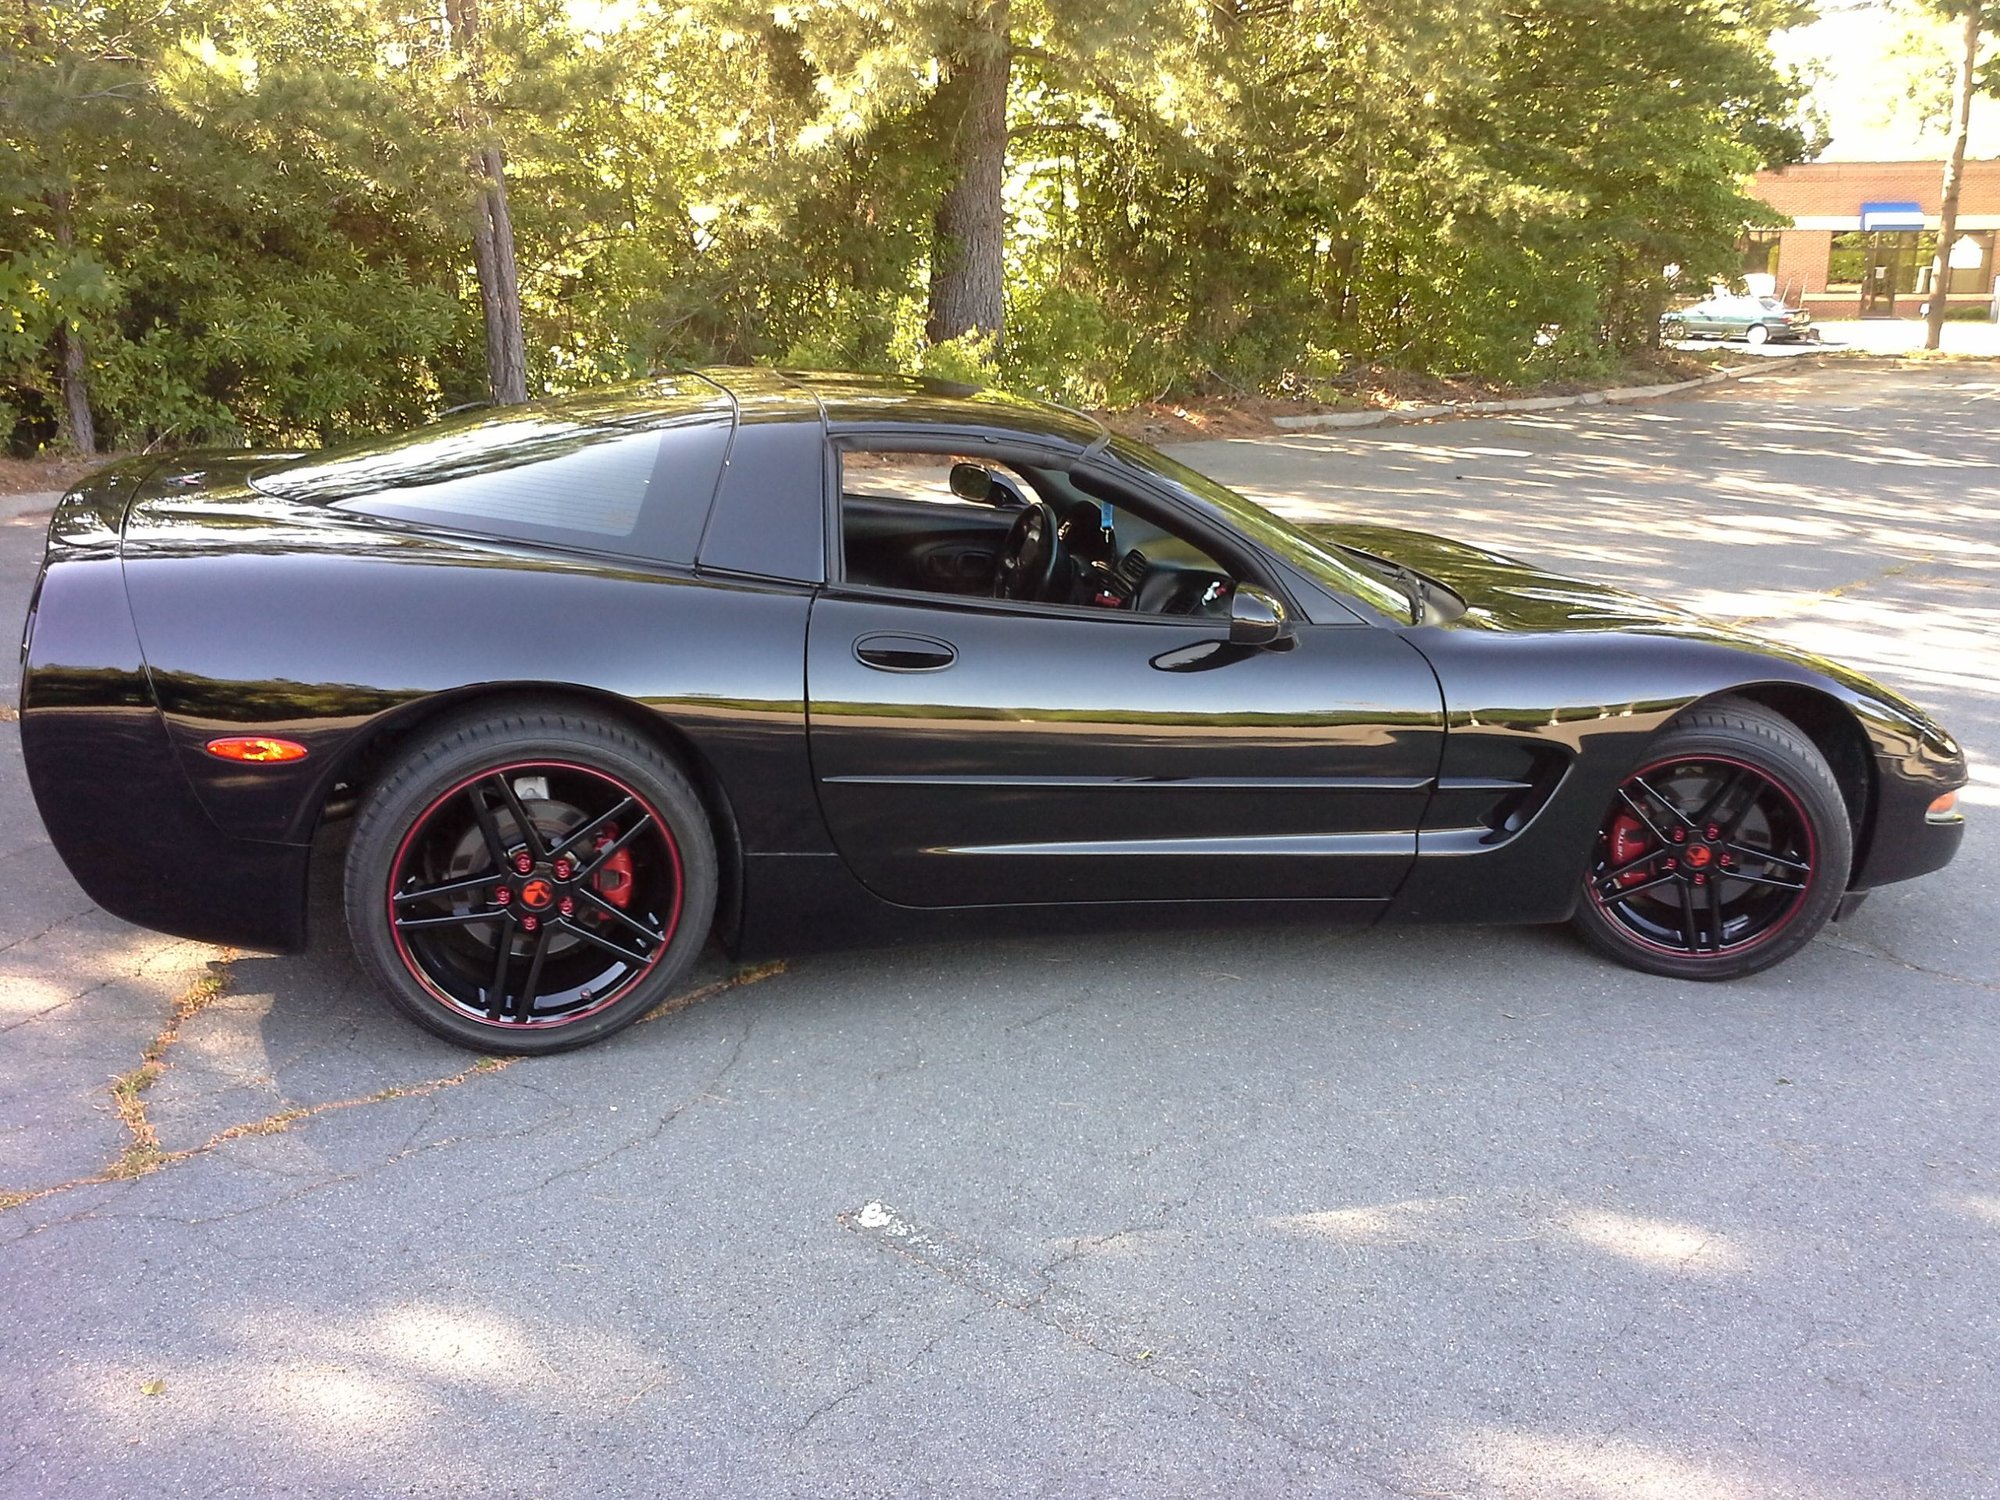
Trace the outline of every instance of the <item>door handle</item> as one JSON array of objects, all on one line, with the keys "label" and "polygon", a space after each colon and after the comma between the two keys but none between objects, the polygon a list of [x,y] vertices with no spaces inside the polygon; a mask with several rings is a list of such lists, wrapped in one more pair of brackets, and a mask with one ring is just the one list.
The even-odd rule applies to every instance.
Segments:
[{"label": "door handle", "polygon": [[854,642],[854,654],[862,664],[880,670],[903,672],[932,671],[949,667],[956,659],[956,648],[944,641],[927,637],[886,633],[863,636]]}]

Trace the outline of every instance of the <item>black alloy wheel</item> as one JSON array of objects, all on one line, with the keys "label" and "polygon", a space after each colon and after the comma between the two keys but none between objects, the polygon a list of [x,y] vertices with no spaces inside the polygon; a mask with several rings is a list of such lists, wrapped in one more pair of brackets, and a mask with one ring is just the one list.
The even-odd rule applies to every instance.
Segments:
[{"label": "black alloy wheel", "polygon": [[1853,834],[1838,784],[1821,753],[1790,722],[1753,705],[1729,702],[1683,714],[1664,730],[1641,765],[1621,783],[1600,827],[1575,924],[1592,946],[1637,969],[1682,978],[1723,979],[1753,973],[1775,964],[1807,943],[1830,918],[1847,885]]},{"label": "black alloy wheel", "polygon": [[399,1010],[440,1035],[483,1051],[542,1053],[584,1045],[635,1021],[663,998],[706,940],[716,900],[716,858],[706,818],[687,780],[659,750],[619,726],[565,712],[524,712],[456,721],[386,774],[362,813],[348,856],[346,897],[350,931]]}]

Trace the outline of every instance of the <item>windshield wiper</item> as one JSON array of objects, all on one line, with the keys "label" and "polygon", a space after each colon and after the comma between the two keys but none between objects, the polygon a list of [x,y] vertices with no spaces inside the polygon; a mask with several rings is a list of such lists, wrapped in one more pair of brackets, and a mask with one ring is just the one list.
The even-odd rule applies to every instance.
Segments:
[{"label": "windshield wiper", "polygon": [[1345,544],[1337,543],[1341,551],[1387,572],[1407,596],[1412,610],[1412,624],[1422,624],[1430,610],[1427,584],[1422,575],[1405,564]]}]

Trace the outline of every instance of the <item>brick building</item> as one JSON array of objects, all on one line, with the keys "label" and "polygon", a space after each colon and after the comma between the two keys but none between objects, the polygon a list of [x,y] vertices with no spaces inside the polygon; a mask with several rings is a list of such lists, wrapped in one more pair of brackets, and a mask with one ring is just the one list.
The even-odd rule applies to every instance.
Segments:
[{"label": "brick building", "polygon": [[[1942,162],[1814,162],[1756,174],[1750,191],[1794,222],[1789,230],[1753,232],[1746,240],[1745,271],[1772,273],[1778,294],[1806,306],[1816,318],[1919,317],[1927,299],[1938,228]],[[1966,161],[1947,294],[1947,308],[1989,309],[1995,294],[1995,237],[2000,228],[2000,160]]]}]

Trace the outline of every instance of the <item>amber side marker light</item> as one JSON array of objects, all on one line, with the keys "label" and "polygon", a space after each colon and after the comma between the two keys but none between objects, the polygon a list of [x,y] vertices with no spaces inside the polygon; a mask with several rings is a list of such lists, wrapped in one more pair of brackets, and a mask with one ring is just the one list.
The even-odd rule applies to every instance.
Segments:
[{"label": "amber side marker light", "polygon": [[1945,823],[1958,821],[1961,815],[1956,811],[1959,795],[1958,790],[1954,790],[1935,799],[1926,810],[1926,821],[1934,823]]},{"label": "amber side marker light", "polygon": [[302,744],[284,739],[256,736],[239,736],[213,739],[205,746],[209,753],[223,759],[247,763],[260,764],[289,762],[306,758],[309,749]]}]

